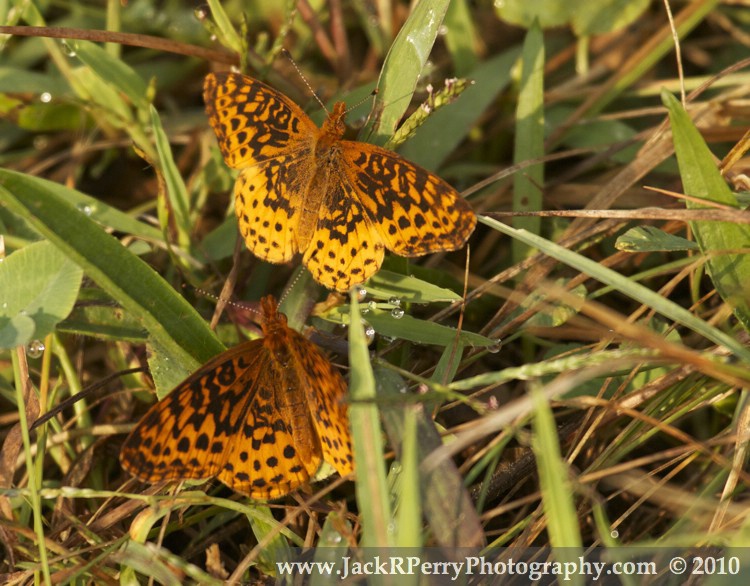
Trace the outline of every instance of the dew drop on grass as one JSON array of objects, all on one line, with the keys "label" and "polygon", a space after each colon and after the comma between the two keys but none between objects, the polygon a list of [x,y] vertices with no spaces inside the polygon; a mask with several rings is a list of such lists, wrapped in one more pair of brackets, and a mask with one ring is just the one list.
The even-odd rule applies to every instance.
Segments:
[{"label": "dew drop on grass", "polygon": [[499,352],[501,348],[501,344],[500,342],[496,342],[496,343],[486,347],[487,352],[493,354],[495,354]]},{"label": "dew drop on grass", "polygon": [[391,316],[395,319],[401,319],[404,315],[404,309],[399,307],[394,307],[391,312]]},{"label": "dew drop on grass", "polygon": [[375,336],[375,329],[370,323],[363,319],[362,324],[367,345],[369,346],[374,340]]},{"label": "dew drop on grass", "polygon": [[32,340],[27,347],[27,355],[31,358],[35,359],[40,357],[45,350],[45,346],[42,341],[38,340]]}]

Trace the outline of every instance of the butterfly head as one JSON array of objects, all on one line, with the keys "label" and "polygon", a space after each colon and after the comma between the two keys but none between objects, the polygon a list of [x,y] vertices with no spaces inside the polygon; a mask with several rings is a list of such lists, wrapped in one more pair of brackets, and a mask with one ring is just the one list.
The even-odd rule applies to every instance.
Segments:
[{"label": "butterfly head", "polygon": [[321,134],[329,137],[334,141],[342,138],[346,130],[344,119],[346,112],[346,104],[343,102],[336,102],[334,106],[333,111],[329,114],[328,118],[324,123],[321,130]]},{"label": "butterfly head", "polygon": [[262,320],[261,324],[264,336],[268,336],[274,332],[287,327],[287,320],[285,315],[278,312],[278,304],[275,298],[269,295],[261,299]]}]

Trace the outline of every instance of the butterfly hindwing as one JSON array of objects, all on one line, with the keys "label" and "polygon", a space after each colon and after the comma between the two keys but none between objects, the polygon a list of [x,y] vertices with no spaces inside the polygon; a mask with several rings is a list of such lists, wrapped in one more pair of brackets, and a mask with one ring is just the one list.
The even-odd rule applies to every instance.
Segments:
[{"label": "butterfly hindwing", "polygon": [[337,178],[328,188],[331,200],[330,205],[322,206],[317,217],[317,223],[309,244],[303,256],[303,262],[316,281],[331,289],[347,292],[351,287],[364,281],[376,272],[382,263],[384,255],[384,248],[378,232],[373,230],[367,212],[355,197],[349,184]]}]

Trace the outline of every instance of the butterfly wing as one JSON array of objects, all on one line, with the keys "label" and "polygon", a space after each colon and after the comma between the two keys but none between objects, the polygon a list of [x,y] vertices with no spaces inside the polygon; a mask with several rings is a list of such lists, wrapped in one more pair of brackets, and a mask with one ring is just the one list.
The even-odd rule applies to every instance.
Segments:
[{"label": "butterfly wing", "polygon": [[353,472],[353,458],[346,400],[347,394],[347,385],[340,373],[317,346],[294,331],[290,347],[297,357],[294,361],[300,379],[304,380],[304,387],[307,393],[307,405],[320,441],[323,459],[334,467],[340,475],[345,476]]},{"label": "butterfly wing", "polygon": [[308,410],[303,390],[292,369],[284,368],[269,351],[267,338],[239,345],[222,354],[195,373],[150,409],[125,441],[120,456],[123,467],[133,475],[146,482],[182,479],[206,479],[215,477],[234,490],[258,499],[276,498],[285,495],[307,481],[317,470],[322,460],[321,445]]},{"label": "butterfly wing", "polygon": [[212,73],[206,76],[204,83],[204,100],[209,121],[216,135],[221,152],[228,166],[237,169],[245,168],[275,157],[302,149],[313,142],[319,129],[298,105],[281,93],[257,80],[235,73]]},{"label": "butterfly wing", "polygon": [[163,399],[152,406],[125,441],[120,454],[121,463],[126,470],[143,481],[152,482],[179,479],[207,479],[217,475],[225,464],[227,451],[235,438],[238,427],[243,423],[242,416],[248,409],[252,400],[254,373],[263,372],[269,357],[263,351],[262,340],[254,340],[237,346],[219,355],[195,372]]},{"label": "butterfly wing", "polygon": [[306,400],[302,386],[305,382],[298,379],[293,363],[295,358],[290,353],[288,334],[293,331],[284,325],[282,330],[269,332],[264,339],[264,351],[268,358],[255,386],[253,399],[245,415],[242,427],[238,430],[237,439],[229,448],[227,462],[218,475],[220,480],[235,490],[256,498],[272,499],[285,495],[309,480],[319,467],[322,460],[321,444],[306,407]]},{"label": "butterfly wing", "polygon": [[312,177],[311,167],[304,162],[311,153],[299,153],[291,155],[284,154],[245,169],[240,174],[235,185],[235,209],[241,233],[249,250],[258,257],[269,262],[278,263],[289,262],[300,249],[300,222],[303,211],[303,196]]},{"label": "butterfly wing", "polygon": [[249,249],[258,257],[272,263],[289,262],[300,249],[297,240],[300,218],[304,208],[304,198],[314,174],[314,141],[319,129],[298,106],[281,93],[254,79],[234,73],[208,74],[204,83],[204,99],[210,123],[216,135],[221,152],[228,166],[242,170],[235,185],[235,208],[241,232]]},{"label": "butterfly wing", "polygon": [[457,250],[463,246],[475,228],[476,216],[469,205],[454,188],[434,174],[392,152],[376,146],[350,141],[341,141],[342,168],[358,201],[367,214],[386,248],[398,255],[408,257],[443,251]]},{"label": "butterfly wing", "polygon": [[303,257],[303,263],[312,274],[314,279],[328,288],[344,292],[348,291],[352,286],[363,282],[378,270],[382,263],[384,255],[384,248],[381,236],[361,204],[357,194],[339,172],[332,174],[329,184],[326,188],[326,199],[319,209],[317,223]]}]

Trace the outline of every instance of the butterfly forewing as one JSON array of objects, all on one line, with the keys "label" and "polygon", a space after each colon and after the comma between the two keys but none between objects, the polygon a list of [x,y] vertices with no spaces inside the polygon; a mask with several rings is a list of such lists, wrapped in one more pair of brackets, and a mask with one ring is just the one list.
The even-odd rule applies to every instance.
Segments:
[{"label": "butterfly forewing", "polygon": [[356,197],[371,216],[373,228],[378,231],[386,248],[400,256],[417,256],[433,252],[454,250],[462,247],[475,228],[476,217],[467,202],[447,183],[433,174],[390,151],[371,145],[364,151],[358,142],[342,141],[342,157],[348,162],[344,167]]},{"label": "butterfly forewing", "polygon": [[229,444],[234,441],[253,398],[255,379],[254,373],[263,372],[269,358],[262,350],[262,340],[255,340],[235,347],[220,355],[199,369],[162,400],[152,406],[124,443],[120,458],[123,465],[130,473],[142,480],[152,482],[175,479],[206,479],[217,475],[224,465]]},{"label": "butterfly forewing", "polygon": [[230,73],[212,73],[206,77],[204,85],[204,100],[210,123],[217,137],[219,146],[226,163],[233,168],[244,168],[275,157],[302,149],[309,150],[318,129],[300,107],[281,93],[260,82],[238,74]]}]

